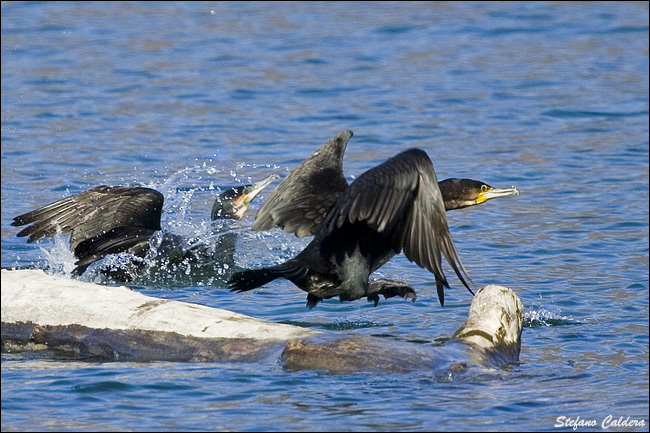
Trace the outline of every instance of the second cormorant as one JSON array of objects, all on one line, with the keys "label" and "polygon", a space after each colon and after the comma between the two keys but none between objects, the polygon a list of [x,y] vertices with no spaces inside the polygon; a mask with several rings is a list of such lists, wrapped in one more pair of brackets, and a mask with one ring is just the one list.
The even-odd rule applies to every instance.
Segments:
[{"label": "second cormorant", "polygon": [[[70,249],[78,260],[72,274],[82,275],[88,266],[108,255],[127,252],[143,259],[152,248],[169,263],[181,261],[192,247],[186,248],[181,236],[161,231],[161,215],[164,198],[160,192],[150,188],[127,186],[99,186],[55,202],[14,218],[13,226],[29,225],[17,234],[17,237],[28,236],[29,243],[45,237],[51,237],[57,234],[70,235]],[[227,189],[218,196],[214,203],[211,214],[211,220],[230,219],[241,219],[253,199],[279,175],[274,174],[256,183]],[[120,280],[130,280],[128,269],[122,269],[117,272],[111,272],[111,276]],[[232,249],[231,238],[219,242],[222,249],[227,246]]]}]

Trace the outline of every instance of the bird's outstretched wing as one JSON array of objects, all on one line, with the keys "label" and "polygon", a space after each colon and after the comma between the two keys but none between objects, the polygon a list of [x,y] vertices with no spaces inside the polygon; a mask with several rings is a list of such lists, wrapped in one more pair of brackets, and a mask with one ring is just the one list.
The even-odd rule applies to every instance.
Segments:
[{"label": "bird's outstretched wing", "polygon": [[342,161],[346,146],[353,133],[348,130],[338,132],[336,136],[325,143],[312,155],[295,168],[278,186],[269,196],[257,213],[251,229],[256,230],[269,230],[275,226],[280,226],[285,232],[294,233],[300,237],[312,235],[318,225],[328,213],[342,192],[347,188],[348,184],[343,175]]},{"label": "bird's outstretched wing", "polygon": [[152,189],[139,187],[119,186],[99,186],[60,200],[14,218],[12,226],[30,225],[17,234],[17,236],[29,236],[28,242],[33,242],[44,237],[51,237],[58,232],[62,234],[71,234],[71,250],[75,250],[76,246],[83,241],[99,236],[117,227],[131,227],[160,230],[161,213],[164,199],[162,194]]}]

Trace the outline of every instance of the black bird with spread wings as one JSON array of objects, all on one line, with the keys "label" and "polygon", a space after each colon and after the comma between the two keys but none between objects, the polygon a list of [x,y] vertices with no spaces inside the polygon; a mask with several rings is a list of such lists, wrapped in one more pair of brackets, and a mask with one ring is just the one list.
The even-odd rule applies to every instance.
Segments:
[{"label": "black bird with spread wings", "polygon": [[445,258],[465,287],[471,292],[468,275],[459,258],[447,225],[445,201],[437,181],[432,162],[423,150],[412,149],[401,153],[362,174],[339,195],[334,205],[316,228],[314,238],[308,246],[294,258],[275,266],[235,273],[230,280],[231,289],[238,291],[251,290],[280,277],[286,278],[308,293],[307,304],[310,309],[322,300],[337,296],[342,300],[350,301],[365,297],[370,301],[378,302],[378,295],[414,297],[414,290],[407,285],[387,280],[368,281],[369,275],[402,250],[407,258],[434,274],[440,303],[444,304],[444,287],[450,287],[441,266],[441,256]]},{"label": "black bird with spread wings", "polygon": [[445,257],[466,287],[472,292],[463,275],[467,275],[459,259],[447,226],[445,211],[477,205],[493,198],[519,194],[516,188],[498,189],[472,179],[447,179],[438,183],[430,160],[424,151],[414,149],[404,152],[365,173],[348,186],[342,171],[342,158],[353,131],[346,130],[338,133],[289,174],[269,196],[256,215],[253,230],[267,230],[276,226],[300,236],[316,235],[314,240],[295,258],[277,266],[235,273],[230,280],[231,289],[238,291],[252,290],[279,277],[286,278],[308,293],[308,307],[313,308],[320,300],[337,296],[342,300],[353,300],[364,296],[377,303],[379,293],[385,297],[398,296],[415,298],[415,292],[409,285],[398,281],[383,279],[368,282],[369,275],[402,250],[409,259],[434,273],[440,302],[444,305],[444,289],[448,284],[441,268],[441,254]]}]

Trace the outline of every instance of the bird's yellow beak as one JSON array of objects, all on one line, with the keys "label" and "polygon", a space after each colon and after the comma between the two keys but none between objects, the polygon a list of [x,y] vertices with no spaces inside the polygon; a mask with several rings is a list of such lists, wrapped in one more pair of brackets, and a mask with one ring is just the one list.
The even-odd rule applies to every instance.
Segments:
[{"label": "bird's yellow beak", "polygon": [[518,196],[519,192],[516,187],[506,188],[492,188],[486,185],[482,185],[481,190],[476,200],[476,204],[480,204],[488,200],[500,197],[514,195]]}]

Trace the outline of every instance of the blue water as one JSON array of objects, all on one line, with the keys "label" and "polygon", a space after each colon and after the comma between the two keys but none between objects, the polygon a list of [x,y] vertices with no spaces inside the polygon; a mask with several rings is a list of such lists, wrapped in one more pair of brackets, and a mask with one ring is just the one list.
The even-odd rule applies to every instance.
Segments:
[{"label": "blue water", "polygon": [[[404,149],[420,146],[430,154],[439,178],[472,177],[498,187],[517,186],[522,194],[448,214],[450,228],[463,262],[476,285],[499,284],[513,288],[527,307],[520,366],[438,377],[432,373],[331,375],[315,371],[289,372],[274,362],[256,364],[116,363],[78,362],[47,353],[2,354],[1,430],[304,430],[321,431],[344,430],[573,430],[553,427],[561,416],[597,422],[596,431],[607,417],[642,420],[644,427],[619,429],[648,431],[649,331],[648,166],[648,2],[527,3],[184,3],[2,2],[2,268],[43,268],[63,274],[73,263],[64,237],[28,245],[10,225],[13,216],[102,183],[154,186],[165,194],[164,229],[186,235],[202,229],[218,189],[277,173],[283,176],[340,129],[354,130],[343,165],[348,180]],[[379,271],[381,275],[410,281],[419,294],[416,303],[383,299],[376,308],[363,301],[343,303],[330,299],[309,312],[304,293],[283,280],[246,294],[231,293],[205,282],[171,286],[153,282],[136,288],[147,294],[225,308],[260,318],[344,334],[351,332],[424,342],[451,335],[465,319],[471,298],[447,266],[450,284],[444,309],[439,306],[431,274],[398,255]],[[252,233],[248,231],[260,199],[238,227],[242,235],[236,256],[244,267],[278,262],[300,251],[305,242],[280,232]]]}]

